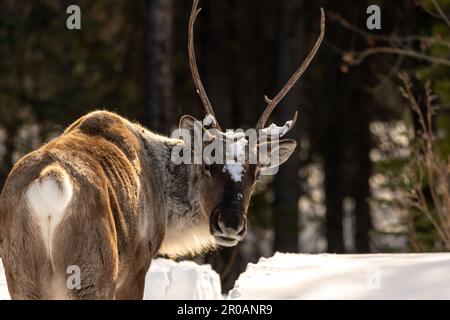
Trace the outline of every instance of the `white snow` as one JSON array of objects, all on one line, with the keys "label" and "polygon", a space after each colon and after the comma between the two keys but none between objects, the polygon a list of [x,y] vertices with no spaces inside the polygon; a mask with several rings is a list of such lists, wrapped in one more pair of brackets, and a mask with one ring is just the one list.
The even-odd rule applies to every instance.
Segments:
[{"label": "white snow", "polygon": [[229,299],[450,299],[450,253],[400,254],[376,254],[344,255],[322,254],[309,255],[303,254],[285,254],[277,253],[272,258],[261,258],[257,264],[249,264],[246,271],[240,276],[235,285],[234,289],[229,292]]},{"label": "white snow", "polygon": [[269,126],[261,130],[261,133],[270,137],[276,138],[284,136],[289,130],[292,126],[294,121],[290,120],[285,123],[285,125],[280,127],[273,123],[269,125]]},{"label": "white snow", "polygon": [[[228,299],[450,299],[450,253],[341,255],[325,254],[286,254],[276,253],[272,258],[260,258],[257,264],[249,264],[246,271],[241,274],[234,287],[228,294]],[[208,265],[199,265],[190,261],[176,262],[164,259],[155,259],[147,275],[144,299],[222,299],[219,277]],[[0,259],[0,299],[9,299],[3,268]]]},{"label": "white snow", "polygon": [[199,265],[191,261],[182,261],[178,263],[171,260],[160,258],[152,261],[150,271],[146,276],[146,284],[144,294],[144,300],[150,300],[173,299],[177,300],[196,299],[222,299],[220,279],[218,274],[213,270],[210,265]]},{"label": "white snow", "polygon": [[207,114],[203,120],[203,125],[206,126],[216,125],[217,123],[217,122],[215,118],[212,114]]},{"label": "white snow", "polygon": [[0,260],[0,300],[10,300],[10,296],[7,287],[5,273],[2,262],[1,258]]},{"label": "white snow", "polygon": [[230,174],[232,180],[237,182],[240,181],[241,181],[243,172],[244,172],[244,168],[243,168],[242,164],[238,163],[233,160],[229,160],[227,164],[225,164],[224,169],[225,170]]},{"label": "white snow", "polygon": [[[183,261],[178,263],[172,260],[159,258],[153,260],[149,271],[146,276],[146,283],[144,293],[144,300],[161,300],[172,299],[176,300],[209,299],[223,299],[221,292],[221,287],[219,275],[213,270],[210,265],[200,265],[191,261]],[[9,300],[10,296],[7,287],[2,261],[0,260],[0,300]]]},{"label": "white snow", "polygon": [[[244,170],[243,164],[245,163],[245,150],[249,142],[246,137],[245,133],[238,130],[227,130],[224,132],[218,130],[216,132],[221,138],[225,140],[225,164],[223,170],[224,172],[228,172],[232,180],[237,182],[241,181]],[[280,127],[273,123],[260,131],[261,137],[280,138],[286,134],[294,124],[296,117],[292,120],[290,120]],[[207,114],[201,123],[205,126],[209,126],[212,124],[217,124],[215,117],[211,114]]]},{"label": "white snow", "polygon": [[[226,132],[219,131],[218,133],[225,141],[225,164],[223,170],[229,173],[233,181],[241,181],[244,170],[242,165],[245,161],[245,148],[248,143],[244,133],[242,132],[231,130],[226,130]],[[218,124],[215,118],[212,114],[207,114],[202,122],[204,126],[209,126]]]},{"label": "white snow", "polygon": [[223,170],[228,172],[231,177],[232,181],[241,181],[244,170],[243,165],[245,162],[245,149],[248,143],[244,133],[239,131],[235,132],[230,130],[222,134],[226,140],[225,161],[224,169]]}]

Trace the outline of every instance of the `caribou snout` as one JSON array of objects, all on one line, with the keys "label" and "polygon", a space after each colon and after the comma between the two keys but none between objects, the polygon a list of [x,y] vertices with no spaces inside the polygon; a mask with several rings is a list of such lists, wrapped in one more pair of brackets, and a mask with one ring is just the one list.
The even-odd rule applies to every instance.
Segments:
[{"label": "caribou snout", "polygon": [[210,225],[211,233],[215,238],[217,243],[222,246],[226,246],[229,247],[234,246],[240,241],[244,239],[246,232],[246,222],[245,211],[241,209],[223,208],[217,208],[213,213],[211,217],[211,221]]}]

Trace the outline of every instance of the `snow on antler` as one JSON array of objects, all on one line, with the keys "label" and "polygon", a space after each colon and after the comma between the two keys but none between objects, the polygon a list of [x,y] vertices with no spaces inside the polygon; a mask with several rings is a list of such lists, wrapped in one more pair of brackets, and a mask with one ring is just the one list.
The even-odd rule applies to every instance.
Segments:
[{"label": "snow on antler", "polygon": [[216,119],[215,118],[212,114],[207,114],[203,120],[203,125],[207,127],[211,126],[211,125],[215,126],[217,123]]},{"label": "snow on antler", "polygon": [[261,130],[261,133],[270,137],[273,138],[281,137],[285,135],[290,129],[293,125],[293,120],[290,120],[286,122],[284,126],[277,126],[277,125],[273,123],[271,124],[267,127]]}]

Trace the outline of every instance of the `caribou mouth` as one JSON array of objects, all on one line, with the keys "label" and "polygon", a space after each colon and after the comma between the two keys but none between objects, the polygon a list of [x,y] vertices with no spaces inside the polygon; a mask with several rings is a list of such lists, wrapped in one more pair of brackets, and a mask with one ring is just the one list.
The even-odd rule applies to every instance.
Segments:
[{"label": "caribou mouth", "polygon": [[241,239],[242,241],[242,236],[238,234],[226,234],[217,232],[213,234],[213,235],[215,239],[216,243],[222,246],[229,247],[235,246]]},{"label": "caribou mouth", "polygon": [[237,245],[239,241],[238,239],[233,238],[225,236],[214,236],[217,244],[218,244],[221,246],[227,247],[231,247]]}]

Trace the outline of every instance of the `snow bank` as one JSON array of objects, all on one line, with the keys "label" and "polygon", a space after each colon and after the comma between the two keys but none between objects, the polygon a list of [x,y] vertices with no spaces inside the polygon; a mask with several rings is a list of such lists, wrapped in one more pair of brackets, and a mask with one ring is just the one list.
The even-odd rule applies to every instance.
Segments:
[{"label": "snow bank", "polygon": [[[171,260],[158,258],[152,261],[151,267],[146,276],[146,284],[144,292],[144,299],[148,300],[181,299],[185,300],[196,299],[222,299],[220,280],[219,275],[212,269],[210,265],[199,265],[190,261],[183,261],[178,263]],[[10,296],[8,291],[3,266],[0,258],[0,300],[9,300]]]},{"label": "snow bank", "polygon": [[10,298],[10,296],[7,287],[5,274],[4,269],[1,258],[0,260],[0,300],[9,300]]},{"label": "snow bank", "polygon": [[210,265],[199,265],[190,261],[182,261],[178,263],[170,260],[160,258],[153,261],[150,270],[146,276],[146,285],[144,293],[144,300],[150,300],[173,299],[222,299],[220,279],[218,274],[213,270]]},{"label": "snow bank", "polygon": [[[249,264],[246,271],[240,276],[233,289],[228,293],[228,299],[450,299],[450,253],[410,254],[333,255],[327,254],[313,255],[276,253],[272,258],[261,258],[257,264]],[[188,261],[176,262],[164,259],[155,259],[146,278],[144,299],[222,299],[219,277],[208,265],[201,265]],[[3,268],[0,259],[0,299],[9,299]]]},{"label": "snow bank", "polygon": [[276,253],[272,258],[261,258],[257,264],[249,264],[246,271],[239,277],[234,288],[229,294],[229,299],[450,299],[450,253],[410,254],[378,254],[356,255],[336,255],[324,254],[316,255]]}]

